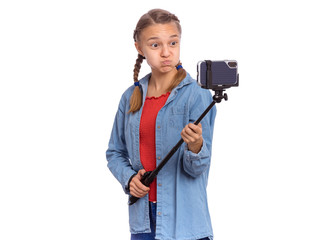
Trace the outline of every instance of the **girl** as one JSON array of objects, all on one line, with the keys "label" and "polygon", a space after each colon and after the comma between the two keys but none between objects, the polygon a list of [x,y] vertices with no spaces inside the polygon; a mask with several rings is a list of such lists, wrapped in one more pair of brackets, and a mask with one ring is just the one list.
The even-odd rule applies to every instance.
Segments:
[{"label": "girl", "polygon": [[[125,193],[140,198],[137,202],[129,207],[129,219],[131,235],[131,240],[177,239],[186,240],[213,239],[213,235],[208,207],[206,190],[210,163],[212,139],[216,108],[212,109],[198,126],[193,124],[212,101],[210,91],[200,88],[197,84],[183,68],[180,62],[180,51],[181,27],[178,19],[175,15],[160,9],[154,9],[143,15],[140,19],[134,32],[135,45],[138,55],[134,69],[134,85],[127,89],[121,97],[118,110],[116,114],[108,149],[106,153],[109,169],[121,184]],[[147,171],[153,170],[156,166],[179,140],[181,136],[185,142],[164,167],[151,185],[147,187],[140,182],[142,175]],[[144,58],[151,69],[151,73],[138,81],[138,74]]]}]

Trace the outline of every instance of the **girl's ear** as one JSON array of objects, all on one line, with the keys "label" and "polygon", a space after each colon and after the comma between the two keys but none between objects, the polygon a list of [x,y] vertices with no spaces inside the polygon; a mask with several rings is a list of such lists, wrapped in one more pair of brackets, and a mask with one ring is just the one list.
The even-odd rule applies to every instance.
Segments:
[{"label": "girl's ear", "polygon": [[143,52],[141,51],[140,44],[137,42],[133,43],[135,44],[135,47],[140,55],[144,56]]}]

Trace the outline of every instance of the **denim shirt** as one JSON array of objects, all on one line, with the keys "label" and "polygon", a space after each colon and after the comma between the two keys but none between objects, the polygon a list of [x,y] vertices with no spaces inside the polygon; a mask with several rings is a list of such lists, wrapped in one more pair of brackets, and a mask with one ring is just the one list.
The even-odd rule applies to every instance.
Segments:
[{"label": "denim shirt", "polygon": [[[188,150],[187,144],[183,143],[182,145],[162,169],[157,177],[157,204],[156,239],[170,240],[174,239],[185,240],[199,239],[205,237],[213,239],[213,235],[207,200],[207,186],[210,163],[213,132],[216,110],[215,105],[201,122],[202,126],[203,145],[200,152],[196,154]],[[202,89],[188,73],[184,80],[176,87],[172,91],[164,106],[158,113],[156,120],[155,138],[156,150],[156,160],[158,165],[175,144],[181,139],[180,131],[189,123],[195,122],[212,101],[212,96],[209,90]],[[127,188],[128,182],[131,176],[143,168],[140,160],[139,145],[139,130],[142,108],[135,113],[128,113],[130,98],[133,92],[134,86],[130,86],[122,95],[116,115],[106,155],[109,169],[120,183],[126,194],[130,194]],[[129,218],[130,230],[133,234],[150,232],[148,194],[129,207]],[[143,96],[143,104],[145,100],[150,73],[139,81]]]}]

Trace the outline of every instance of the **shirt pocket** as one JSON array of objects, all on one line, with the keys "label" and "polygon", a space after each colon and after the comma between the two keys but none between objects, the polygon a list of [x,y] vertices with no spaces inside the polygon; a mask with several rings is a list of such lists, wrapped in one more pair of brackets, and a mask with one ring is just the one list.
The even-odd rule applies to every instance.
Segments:
[{"label": "shirt pocket", "polygon": [[187,123],[188,122],[187,109],[187,105],[178,105],[170,108],[169,115],[168,120],[169,118],[169,127],[172,131],[172,129],[179,131],[180,133],[184,127]]}]

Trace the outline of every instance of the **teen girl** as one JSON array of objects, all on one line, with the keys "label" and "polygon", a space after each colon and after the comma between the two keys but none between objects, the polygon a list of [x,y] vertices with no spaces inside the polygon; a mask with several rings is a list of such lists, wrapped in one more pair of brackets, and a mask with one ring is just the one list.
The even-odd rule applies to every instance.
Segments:
[{"label": "teen girl", "polygon": [[[178,18],[165,10],[155,9],[150,11],[141,17],[134,32],[135,45],[138,55],[134,70],[134,84],[123,93],[117,110],[108,149],[106,153],[109,169],[121,184],[125,193],[140,198],[137,202],[129,207],[129,219],[131,235],[131,240],[152,240],[156,239],[171,240],[186,240],[213,239],[212,227],[208,209],[206,189],[210,164],[213,129],[216,112],[214,107],[198,125],[193,124],[212,101],[212,97],[209,91],[201,88],[182,67],[180,60],[181,27]],[[147,171],[153,170],[156,166],[179,140],[181,136],[185,142],[164,167],[149,188],[143,185],[140,181],[142,175]],[[138,74],[144,58],[151,69],[151,73],[138,81]]]}]

